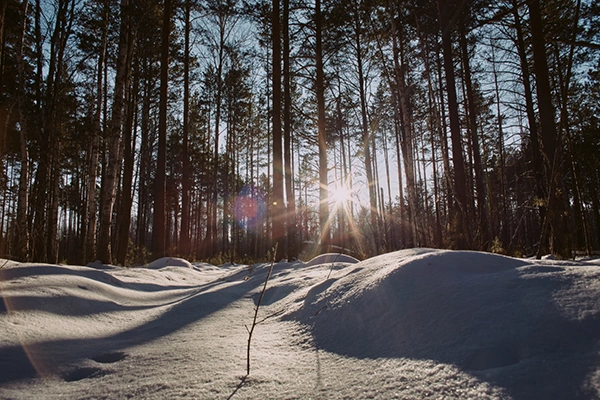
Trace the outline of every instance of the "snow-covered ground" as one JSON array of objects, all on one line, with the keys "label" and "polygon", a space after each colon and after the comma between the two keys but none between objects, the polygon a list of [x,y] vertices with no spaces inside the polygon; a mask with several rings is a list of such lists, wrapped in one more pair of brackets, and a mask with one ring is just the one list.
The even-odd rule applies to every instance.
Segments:
[{"label": "snow-covered ground", "polygon": [[600,398],[600,261],[596,259],[566,261],[518,259],[483,253],[416,249],[387,254],[359,262],[349,257],[322,256],[310,262],[276,263],[262,300],[251,344],[251,372],[246,376],[248,333],[270,264],[217,266],[190,263],[180,259],[162,259],[143,268],[124,268],[92,264],[84,266],[21,264],[0,259],[0,290],[4,301],[0,303],[0,398],[23,399],[91,398],[202,399],[353,399],[358,398],[405,399],[442,398],[587,399]]}]

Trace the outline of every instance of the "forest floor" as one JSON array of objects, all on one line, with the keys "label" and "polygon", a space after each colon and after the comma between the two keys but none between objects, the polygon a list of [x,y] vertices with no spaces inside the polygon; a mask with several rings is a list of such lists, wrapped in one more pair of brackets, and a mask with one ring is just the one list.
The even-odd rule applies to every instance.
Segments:
[{"label": "forest floor", "polygon": [[87,266],[28,264],[0,260],[0,339],[0,399],[54,399],[61,398],[120,399],[124,398],[169,399],[307,399],[394,398],[587,399],[600,398],[600,258],[569,261],[519,259],[484,253],[420,249],[411,249],[383,255],[359,262],[349,257],[322,256],[310,262],[276,262],[261,304],[251,344],[251,371],[246,375],[248,333],[270,264],[214,266],[169,257],[143,267],[129,268],[91,264]]}]

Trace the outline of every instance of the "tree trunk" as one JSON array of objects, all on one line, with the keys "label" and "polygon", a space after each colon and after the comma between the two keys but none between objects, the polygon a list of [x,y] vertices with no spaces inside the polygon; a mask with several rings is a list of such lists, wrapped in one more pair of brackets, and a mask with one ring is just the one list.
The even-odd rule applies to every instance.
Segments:
[{"label": "tree trunk", "polygon": [[190,170],[189,147],[189,120],[190,74],[189,69],[190,59],[189,55],[190,51],[190,27],[191,23],[190,18],[191,0],[186,0],[184,7],[185,14],[184,43],[184,71],[183,120],[183,146],[182,153],[183,161],[181,206],[182,204],[181,227],[179,254],[186,258],[190,253],[190,221],[189,217],[190,211],[189,199],[190,195]]},{"label": "tree trunk", "polygon": [[[468,48],[466,34],[466,27],[463,19],[460,28],[460,42],[464,72],[464,81],[466,88],[468,107],[469,129],[471,136],[476,188],[477,208],[480,235],[479,240],[480,242],[477,247],[484,250],[490,247],[492,240],[489,228],[487,208],[487,192],[485,184],[484,170],[481,157],[478,130],[477,129],[477,105],[475,99],[475,95],[471,78],[471,74]],[[505,223],[509,222],[505,220]]]},{"label": "tree trunk", "polygon": [[356,62],[359,85],[360,111],[361,122],[362,144],[367,181],[370,205],[369,215],[376,253],[379,253],[380,247],[380,238],[377,218],[378,214],[377,209],[377,188],[375,184],[372,167],[371,138],[368,122],[367,113],[366,95],[362,48],[361,37],[361,23],[359,15],[358,5],[354,4],[354,25],[353,30]]},{"label": "tree trunk", "polygon": [[462,151],[462,144],[460,128],[458,105],[455,82],[451,37],[450,14],[453,11],[448,6],[446,0],[437,0],[442,38],[442,46],[445,76],[446,80],[446,88],[448,99],[448,107],[452,145],[452,151],[454,170],[454,193],[457,204],[457,208],[454,213],[454,221],[456,228],[454,232],[455,247],[459,249],[464,249],[468,247],[469,237],[466,206],[467,208],[466,183],[464,157]]},{"label": "tree trunk", "polygon": [[272,237],[274,242],[279,244],[281,254],[286,254],[285,243],[285,226],[284,183],[282,148],[281,100],[281,66],[280,9],[279,0],[273,0],[272,5],[272,36],[273,40],[272,65],[273,95],[272,99],[273,109],[272,114],[273,136],[273,183],[272,216],[273,220]]},{"label": "tree trunk", "polygon": [[498,79],[498,75],[496,70],[495,55],[493,44],[491,42],[492,52],[492,64],[494,79],[494,85],[496,98],[498,125],[498,143],[500,178],[500,195],[502,198],[501,205],[502,209],[500,219],[503,221],[499,235],[502,242],[503,246],[510,246],[510,222],[508,212],[508,198],[506,186],[507,186],[505,168],[505,151],[504,134],[502,116],[500,106],[500,96]]},{"label": "tree trunk", "polygon": [[414,141],[412,115],[408,90],[406,83],[404,69],[400,62],[404,63],[403,56],[398,45],[398,39],[400,35],[399,27],[395,23],[394,18],[392,18],[392,30],[394,34],[392,38],[392,45],[394,57],[395,92],[397,99],[397,105],[400,109],[400,131],[402,136],[400,143],[406,180],[408,200],[408,215],[410,238],[410,246],[416,246],[418,242],[416,224],[416,207],[417,203],[414,160],[414,150],[413,145]]},{"label": "tree trunk", "polygon": [[[4,62],[5,58],[4,56],[6,44],[5,25],[6,27],[5,20],[6,10],[8,2],[6,0],[1,2],[0,7],[0,87],[4,88]],[[3,150],[0,154],[0,160],[3,159]]]},{"label": "tree trunk", "polygon": [[289,31],[289,0],[283,0],[283,74],[284,96],[283,125],[284,143],[285,183],[287,206],[287,252],[290,259],[296,258],[298,254],[297,242],[296,213],[296,207],[294,187],[293,183],[294,177],[294,172],[292,166],[292,118],[291,111],[292,107],[291,88],[290,44]]},{"label": "tree trunk", "polygon": [[148,71],[149,67],[146,59],[143,64],[144,84],[140,127],[141,132],[139,170],[138,193],[138,205],[136,235],[137,233],[136,244],[139,247],[147,247],[148,231],[148,211],[150,207],[148,199],[148,185],[149,179],[148,166],[150,162],[150,146],[149,142],[150,116],[150,98],[153,87]]},{"label": "tree trunk", "polygon": [[[132,130],[135,129],[134,124],[134,114],[137,107],[138,79],[137,66],[136,71],[135,84],[133,90],[130,89],[125,109],[126,119],[124,128],[123,141],[124,145],[123,152],[123,170],[121,196],[120,205],[117,222],[117,249],[116,262],[125,267],[130,237],[131,210],[133,201],[133,195],[132,191],[133,185],[134,153],[134,146],[131,144],[136,142],[132,137]],[[130,41],[130,50],[134,44]]]},{"label": "tree trunk", "polygon": [[121,26],[118,57],[112,108],[110,131],[107,140],[107,162],[106,171],[103,177],[100,217],[100,224],[97,254],[99,260],[104,263],[112,263],[111,243],[112,217],[116,195],[117,175],[121,165],[120,147],[125,88],[125,84],[127,80],[127,63],[129,36],[128,10],[129,6],[129,0],[121,0]]},{"label": "tree trunk", "polygon": [[163,21],[161,36],[161,60],[159,121],[158,138],[158,147],[157,170],[155,180],[155,194],[152,243],[153,258],[157,259],[166,256],[166,156],[167,118],[168,94],[169,48],[171,8],[171,0],[164,0]]},{"label": "tree trunk", "polygon": [[527,52],[521,24],[521,18],[518,11],[518,0],[512,0],[513,13],[515,25],[517,44],[523,82],[526,111],[529,128],[529,135],[531,156],[532,168],[535,181],[535,192],[538,199],[538,209],[541,222],[545,219],[546,211],[546,205],[541,201],[546,199],[547,188],[544,179],[544,165],[543,161],[533,98],[531,87],[531,78],[529,70],[529,64],[527,56]]},{"label": "tree trunk", "polygon": [[108,1],[104,1],[104,24],[101,42],[100,53],[98,56],[97,68],[96,93],[96,101],[94,117],[92,142],[90,150],[89,165],[85,214],[87,218],[86,231],[84,235],[84,262],[95,261],[96,253],[96,236],[97,218],[96,189],[100,147],[101,125],[103,98],[104,94],[103,87],[103,76],[105,65],[105,61],[107,46],[109,7]]},{"label": "tree trunk", "polygon": [[325,97],[323,59],[322,34],[323,24],[321,10],[321,0],[315,0],[315,18],[316,40],[315,58],[316,64],[316,90],[318,119],[317,121],[319,156],[319,182],[320,186],[319,193],[319,217],[321,233],[320,238],[321,250],[325,252],[329,251],[331,234],[330,233],[329,201],[328,196],[328,176],[327,153],[326,127],[325,112]]},{"label": "tree trunk", "polygon": [[530,18],[534,64],[534,71],[536,76],[538,105],[542,139],[542,153],[545,157],[546,173],[546,181],[549,189],[548,196],[548,210],[542,225],[542,231],[537,255],[538,259],[545,253],[548,245],[551,252],[556,255],[563,258],[571,258],[571,253],[564,207],[564,192],[558,188],[562,181],[561,167],[562,159],[562,153],[560,149],[560,139],[556,128],[554,107],[552,103],[552,97],[545,44],[544,29],[539,0],[533,0],[528,3]]},{"label": "tree trunk", "polygon": [[[28,221],[27,214],[29,203],[28,193],[29,173],[28,130],[28,123],[25,108],[25,76],[23,54],[24,42],[27,25],[27,19],[28,1],[24,0],[21,7],[22,20],[18,45],[17,46],[16,58],[18,78],[18,89],[19,93],[18,104],[18,109],[20,129],[20,152],[21,160],[18,196],[16,231],[16,248],[18,261],[28,261],[29,255],[29,246]],[[4,3],[2,14],[4,14],[5,5]]]}]

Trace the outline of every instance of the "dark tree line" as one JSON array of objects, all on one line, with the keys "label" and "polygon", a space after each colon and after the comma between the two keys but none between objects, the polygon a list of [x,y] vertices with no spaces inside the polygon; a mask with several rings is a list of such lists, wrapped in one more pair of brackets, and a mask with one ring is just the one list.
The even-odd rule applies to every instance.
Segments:
[{"label": "dark tree line", "polygon": [[492,251],[515,255],[554,255],[565,258],[600,250],[600,6],[590,0],[503,0],[492,3],[478,0],[274,0],[270,1],[212,0],[55,0],[5,1],[0,4],[0,254],[23,261],[86,263],[98,259],[106,263],[135,264],[166,255],[223,262],[261,260],[276,242],[282,255],[307,257],[319,251],[342,251],[362,257],[403,248],[421,246]]}]

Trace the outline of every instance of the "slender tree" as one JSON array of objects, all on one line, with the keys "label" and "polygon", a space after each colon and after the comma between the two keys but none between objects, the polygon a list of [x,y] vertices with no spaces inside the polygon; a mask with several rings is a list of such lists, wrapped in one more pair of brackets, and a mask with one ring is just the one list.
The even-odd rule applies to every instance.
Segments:
[{"label": "slender tree", "polygon": [[555,112],[550,85],[544,34],[544,27],[539,0],[533,0],[528,3],[530,18],[533,53],[539,115],[540,120],[542,152],[545,158],[546,183],[549,189],[548,194],[548,212],[543,220],[542,231],[537,256],[541,257],[547,250],[548,243],[552,252],[566,258],[571,257],[570,243],[568,241],[568,233],[564,213],[564,200],[559,186],[561,182],[561,165],[562,154],[560,150],[560,140],[555,121]]},{"label": "slender tree", "polygon": [[183,143],[182,156],[183,160],[181,205],[182,205],[181,215],[181,222],[180,245],[179,251],[180,255],[185,256],[190,253],[190,200],[191,180],[189,152],[190,110],[189,112],[190,100],[190,39],[191,23],[190,19],[191,7],[191,0],[185,0],[184,9],[184,55],[183,88],[184,92],[183,99]]},{"label": "slender tree", "polygon": [[465,167],[460,128],[459,114],[455,80],[454,61],[452,47],[452,33],[451,16],[457,11],[448,4],[448,0],[437,0],[442,40],[442,46],[446,88],[446,92],[448,99],[448,109],[450,124],[450,131],[452,143],[452,148],[454,179],[454,194],[456,201],[455,220],[456,228],[453,233],[457,248],[462,249],[468,247],[469,239],[467,216],[467,203],[466,186]]},{"label": "slender tree", "polygon": [[273,224],[272,233],[274,242],[281,243],[281,250],[283,254],[287,254],[284,244],[285,226],[284,181],[282,149],[281,98],[281,34],[280,11],[280,0],[273,0],[272,5],[272,45],[273,49],[272,54],[272,76],[273,84],[272,97],[273,161],[273,196],[272,200]]},{"label": "slender tree", "polygon": [[315,13],[314,17],[315,23],[315,69],[316,79],[315,83],[317,103],[317,125],[319,169],[319,204],[320,238],[320,243],[323,250],[327,251],[330,245],[331,232],[329,210],[328,181],[327,144],[325,112],[325,97],[323,57],[323,45],[322,41],[323,31],[323,19],[321,7],[321,0],[315,0]]},{"label": "slender tree", "polygon": [[22,20],[16,54],[17,69],[18,77],[18,91],[19,95],[18,102],[20,145],[20,152],[21,160],[18,197],[17,217],[16,250],[18,251],[17,258],[23,261],[27,261],[29,257],[29,237],[27,223],[27,214],[29,203],[28,191],[29,175],[28,125],[25,100],[25,82],[26,78],[25,73],[24,50],[25,35],[27,30],[28,10],[29,2],[26,0],[22,2],[21,11]]},{"label": "slender tree", "polygon": [[160,101],[159,118],[158,141],[158,151],[157,168],[155,180],[155,188],[154,211],[152,234],[152,249],[154,258],[164,257],[166,253],[166,161],[167,118],[168,96],[169,62],[171,18],[171,0],[164,0],[162,31],[161,36],[161,48]]}]

